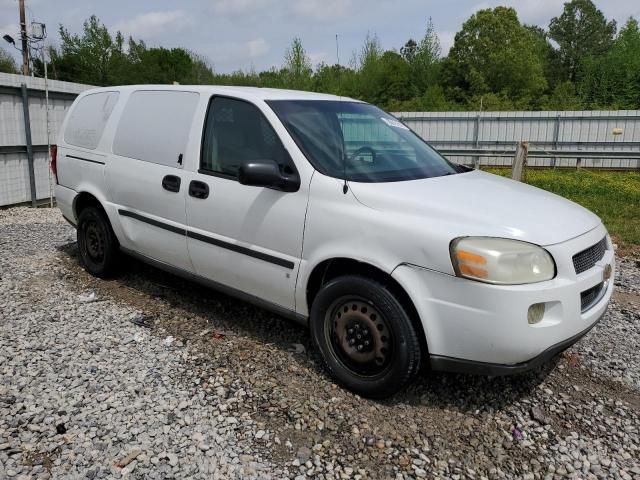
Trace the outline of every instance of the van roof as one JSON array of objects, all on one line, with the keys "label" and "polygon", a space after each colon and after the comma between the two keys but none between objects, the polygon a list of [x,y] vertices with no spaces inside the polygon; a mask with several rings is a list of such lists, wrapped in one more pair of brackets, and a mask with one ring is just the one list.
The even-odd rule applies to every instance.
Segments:
[{"label": "van roof", "polygon": [[230,95],[242,98],[257,100],[322,100],[349,101],[360,102],[350,98],[327,94],[303,91],[271,88],[253,87],[198,85],[128,85],[126,86],[118,86],[97,88],[85,91],[84,94],[96,93],[100,91],[128,91],[151,90],[184,91],[189,91],[210,94]]}]

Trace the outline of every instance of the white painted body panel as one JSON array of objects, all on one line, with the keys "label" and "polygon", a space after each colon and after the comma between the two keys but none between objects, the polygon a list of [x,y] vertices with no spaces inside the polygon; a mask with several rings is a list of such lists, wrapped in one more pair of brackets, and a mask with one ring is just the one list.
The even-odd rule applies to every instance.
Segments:
[{"label": "white painted body panel", "polygon": [[[407,289],[419,312],[425,330],[430,354],[497,364],[516,364],[534,357],[550,347],[587,329],[600,318],[607,306],[613,290],[613,280],[609,281],[605,295],[593,308],[581,314],[579,293],[603,281],[603,271],[606,264],[615,265],[612,244],[596,267],[580,275],[575,274],[571,258],[574,254],[595,244],[607,234],[604,226],[600,226],[583,235],[547,248],[557,262],[558,274],[553,280],[534,284],[501,286],[472,281],[428,269],[403,264],[393,271],[393,277]],[[529,325],[527,321],[527,311],[530,305],[545,302],[548,310],[540,323]]]},{"label": "white painted body panel", "polygon": [[[66,217],[73,213],[73,192],[91,192],[104,206],[122,246],[304,316],[310,314],[306,296],[308,281],[315,267],[327,259],[346,258],[366,263],[392,276],[405,290],[415,306],[424,329],[430,354],[497,364],[518,364],[591,326],[604,311],[612,294],[612,281],[601,300],[586,313],[580,313],[580,293],[602,281],[605,265],[614,263],[611,243],[602,261],[582,275],[575,275],[571,256],[601,240],[607,233],[597,216],[566,199],[523,184],[478,171],[421,180],[381,183],[350,183],[345,195],[342,181],[316,172],[264,100],[271,99],[339,99],[333,96],[265,89],[221,87],[152,87],[161,90],[187,90],[201,94],[190,130],[181,169],[114,155],[110,146],[129,93],[148,86],[116,87],[121,94],[96,151],[82,150],[83,155],[102,159],[106,166],[63,159],[65,152],[79,149],[66,145],[62,135],[59,141],[58,167],[60,183],[58,202]],[[299,191],[290,193],[242,185],[231,179],[198,173],[203,124],[210,97],[217,94],[248,100],[264,113],[294,161],[302,182]],[[556,260],[557,276],[551,280],[530,285],[496,286],[455,277],[448,248],[454,238],[475,235],[512,238],[544,246]],[[157,221],[215,239],[208,243],[118,215],[119,208],[135,212]],[[542,322],[530,326],[527,321],[528,306],[539,301],[549,304]],[[190,197],[187,192],[191,180],[204,181],[210,188],[210,197],[204,200]],[[178,175],[183,182],[179,194],[164,191],[159,184],[166,173]],[[259,259],[261,254],[274,256],[293,265],[291,269]],[[257,254],[247,255],[215,244],[219,240]]]}]

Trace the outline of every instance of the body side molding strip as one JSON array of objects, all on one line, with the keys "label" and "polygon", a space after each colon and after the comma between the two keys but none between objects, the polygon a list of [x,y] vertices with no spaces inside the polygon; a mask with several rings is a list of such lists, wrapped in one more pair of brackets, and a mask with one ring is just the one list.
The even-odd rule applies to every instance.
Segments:
[{"label": "body side molding strip", "polygon": [[180,235],[186,235],[186,230],[184,229],[167,224],[127,210],[119,209],[118,208],[118,212],[121,216],[133,218],[140,221],[162,229],[167,230]]},{"label": "body side molding strip", "polygon": [[277,257],[241,246],[233,244],[207,236],[191,231],[187,231],[187,237],[191,238],[239,253],[271,263],[281,266],[288,269],[293,269],[295,265],[293,262]]},{"label": "body side molding strip", "polygon": [[68,158],[74,159],[96,164],[105,165],[105,162],[94,160],[89,159],[72,155],[66,154],[65,156]]},{"label": "body side molding strip", "polygon": [[129,217],[165,230],[181,235],[185,235],[190,238],[248,256],[270,263],[292,270],[295,266],[294,262],[265,253],[253,250],[249,248],[224,241],[192,231],[170,225],[124,209],[118,209],[118,213],[122,216]]}]

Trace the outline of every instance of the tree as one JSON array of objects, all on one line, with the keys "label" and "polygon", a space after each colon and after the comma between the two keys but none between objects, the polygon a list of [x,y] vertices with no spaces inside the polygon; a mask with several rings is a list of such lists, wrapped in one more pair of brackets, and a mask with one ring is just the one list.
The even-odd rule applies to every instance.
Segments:
[{"label": "tree", "polygon": [[358,88],[357,93],[359,98],[371,102],[375,101],[378,91],[378,80],[380,69],[380,60],[384,54],[378,38],[375,34],[372,35],[368,33],[363,46],[358,57],[354,61],[357,72]]},{"label": "tree", "polygon": [[114,54],[121,46],[117,44],[111,36],[106,26],[100,23],[96,16],[92,15],[83,25],[83,32],[80,36],[72,34],[61,25],[59,31],[61,42],[60,53],[56,51],[52,58],[52,63],[56,63],[56,70],[60,79],[96,85],[110,85],[119,83],[114,77],[111,67],[111,61]]},{"label": "tree", "polygon": [[287,75],[288,88],[296,89],[310,89],[312,69],[310,61],[303,46],[300,38],[294,38],[291,45],[285,52],[285,62],[284,69]]},{"label": "tree", "polygon": [[490,93],[519,102],[539,95],[546,89],[546,82],[543,71],[543,62],[533,37],[527,29],[521,25],[514,9],[505,7],[497,7],[493,9],[480,10],[464,23],[461,31],[456,34],[454,44],[444,65],[445,84],[450,85],[449,96],[465,103],[471,97]]},{"label": "tree", "polygon": [[441,85],[433,85],[428,87],[423,95],[403,101],[393,101],[387,106],[388,110],[396,112],[411,111],[431,112],[450,111],[460,110],[460,106],[448,101],[445,95],[445,91]]},{"label": "tree", "polygon": [[548,85],[549,90],[553,90],[565,78],[562,72],[563,68],[560,59],[559,52],[554,48],[549,39],[549,34],[542,27],[535,25],[524,25],[531,36],[535,48],[540,59],[542,58],[544,75]]},{"label": "tree", "polygon": [[441,49],[439,39],[435,31],[431,18],[429,18],[425,34],[418,44],[413,39],[409,39],[400,51],[403,58],[411,67],[411,83],[414,90],[414,94],[418,96],[422,95],[428,87],[438,83]]},{"label": "tree", "polygon": [[380,58],[373,82],[373,88],[371,101],[385,108],[387,108],[392,101],[398,101],[407,100],[413,96],[411,85],[411,69],[409,65],[397,52],[391,51],[385,51]]},{"label": "tree", "polygon": [[591,0],[572,0],[564,4],[563,13],[559,16],[551,19],[549,28],[550,36],[559,46],[560,58],[568,79],[574,83],[582,62],[589,57],[603,55],[611,47],[616,31],[616,24],[614,20],[608,22],[601,11],[595,6]]},{"label": "tree", "polygon": [[418,46],[415,40],[409,39],[405,44],[400,50],[401,55],[410,65],[414,61]]},{"label": "tree", "polygon": [[192,62],[191,73],[191,81],[188,83],[197,84],[213,84],[215,76],[214,75],[212,66],[207,58],[193,51],[189,51],[187,52],[190,57]]},{"label": "tree", "polygon": [[549,110],[568,111],[573,110],[575,111],[584,109],[584,104],[577,94],[575,86],[572,82],[568,81],[557,84],[550,96],[544,100],[541,106],[544,109]]},{"label": "tree", "polygon": [[[91,16],[84,24],[82,33],[78,35],[71,34],[64,26],[60,26],[61,45],[59,49],[51,48],[49,53],[51,58],[51,76],[56,79],[102,86],[141,83],[171,83],[175,81],[184,84],[193,84],[212,83],[215,77],[207,59],[193,52],[180,48],[167,49],[162,47],[148,48],[145,43],[129,37],[125,47],[125,37],[119,32],[112,36],[108,29],[95,16]],[[36,73],[42,69],[40,64],[35,61]]]},{"label": "tree", "polygon": [[313,77],[313,91],[322,92],[345,96],[357,96],[355,88],[357,85],[356,71],[338,64],[332,65],[322,63],[317,67]]},{"label": "tree", "polygon": [[640,108],[640,29],[637,20],[630,18],[621,30],[608,53],[599,57],[590,57],[583,62],[579,75],[578,91],[585,103],[589,108],[636,109]]},{"label": "tree", "polygon": [[429,86],[434,85],[437,81],[441,52],[440,42],[436,32],[431,18],[429,18],[425,34],[417,46],[415,54],[411,62],[413,80],[419,92],[423,93]]},{"label": "tree", "polygon": [[15,61],[13,57],[4,49],[0,47],[0,72],[5,73],[18,73],[17,66]]}]

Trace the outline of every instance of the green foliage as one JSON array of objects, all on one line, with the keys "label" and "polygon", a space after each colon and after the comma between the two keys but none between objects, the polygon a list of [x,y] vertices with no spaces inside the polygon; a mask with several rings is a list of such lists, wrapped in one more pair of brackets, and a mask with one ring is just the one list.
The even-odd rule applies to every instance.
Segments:
[{"label": "green foliage", "polygon": [[441,48],[439,39],[437,35],[431,18],[429,18],[424,36],[420,42],[416,45],[414,50],[410,51],[405,50],[404,58],[411,67],[411,78],[416,92],[424,92],[430,87],[435,85],[439,80],[441,53]]},{"label": "green foliage", "polygon": [[14,73],[12,74],[18,73],[17,65],[14,59],[7,51],[0,47],[0,72],[5,73]]},{"label": "green foliage", "polygon": [[357,80],[355,71],[337,64],[333,65],[329,65],[322,63],[316,69],[313,79],[313,90],[319,92],[329,93],[342,96],[357,96],[356,89],[356,84]]},{"label": "green foliage", "polygon": [[[391,111],[514,110],[576,110],[586,108],[640,108],[640,33],[637,20],[631,18],[615,38],[616,22],[607,20],[590,0],[572,0],[566,3],[562,14],[552,20],[548,31],[541,27],[521,24],[514,9],[505,7],[479,10],[463,24],[447,57],[442,58],[439,38],[430,17],[421,40],[410,39],[397,51],[384,49],[376,34],[368,34],[361,49],[353,55],[349,66],[321,63],[314,68],[300,38],[294,38],[285,52],[282,65],[264,71],[240,70],[230,73],[216,73],[207,59],[196,53],[180,48],[148,47],[144,42],[131,38],[125,39],[119,31],[113,34],[94,16],[85,21],[81,34],[71,34],[64,26],[60,26],[61,45],[50,50],[49,74],[53,78],[96,85],[147,83],[215,84],[310,90],[366,100]],[[0,71],[15,71],[15,63],[9,55],[0,50]],[[43,75],[43,64],[34,59],[34,72]]]},{"label": "green foliage", "polygon": [[604,55],[587,59],[582,66],[578,88],[588,107],[593,108],[611,107],[621,109],[640,109],[640,32],[638,21],[631,17],[621,30],[609,51]]},{"label": "green foliage", "polygon": [[584,104],[580,97],[576,93],[576,89],[574,84],[568,81],[566,81],[557,85],[549,97],[545,97],[542,106],[543,109],[548,110],[578,111],[584,109]]},{"label": "green foliage", "polygon": [[[82,33],[74,35],[60,25],[61,44],[59,49],[50,49],[51,65],[51,77],[57,79],[102,86],[122,84],[149,83],[171,83],[175,81],[188,84],[211,83],[214,77],[212,70],[205,58],[181,48],[166,49],[162,47],[148,48],[144,42],[129,38],[125,48],[125,38],[118,31],[113,37],[106,27],[95,16],[91,16],[84,24]],[[42,66],[36,63],[36,72],[40,72]]]},{"label": "green foliage", "polygon": [[309,88],[312,82],[312,70],[311,63],[301,42],[300,38],[294,38],[293,42],[285,54],[285,63],[284,67],[287,83],[289,87],[294,89],[305,90]]},{"label": "green foliage", "polygon": [[549,28],[550,37],[559,44],[559,53],[561,62],[569,81],[575,81],[582,62],[591,57],[598,56],[606,53],[611,46],[616,32],[616,22],[606,20],[603,13],[597,8],[591,0],[571,0],[565,4],[563,12],[559,17],[552,18]]},{"label": "green foliage", "polygon": [[521,25],[514,9],[505,7],[497,7],[478,11],[463,24],[462,30],[456,34],[455,41],[445,64],[446,78],[451,85],[460,89],[467,98],[481,96],[488,94],[514,102],[534,98],[542,93],[547,86],[543,71],[543,59],[539,47],[530,31]]}]

